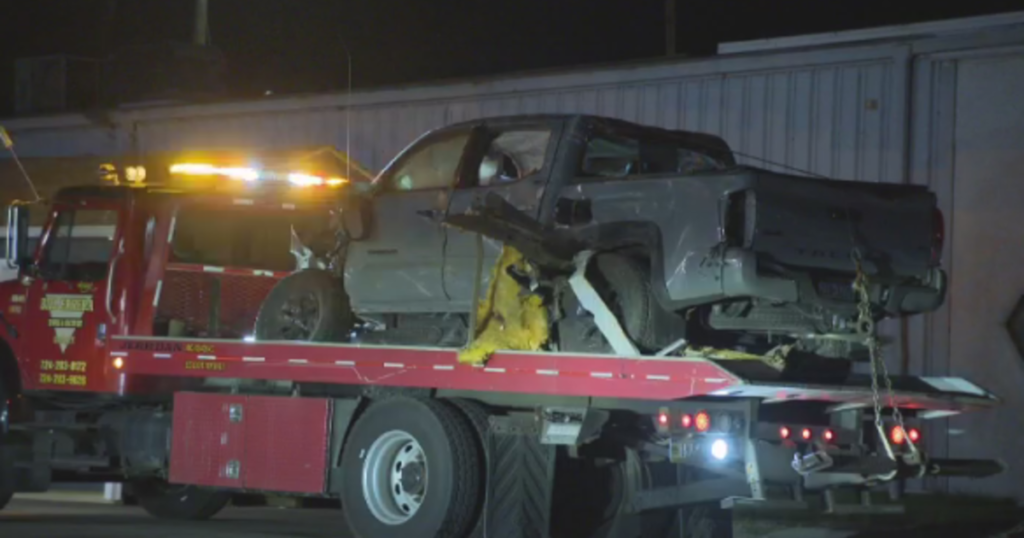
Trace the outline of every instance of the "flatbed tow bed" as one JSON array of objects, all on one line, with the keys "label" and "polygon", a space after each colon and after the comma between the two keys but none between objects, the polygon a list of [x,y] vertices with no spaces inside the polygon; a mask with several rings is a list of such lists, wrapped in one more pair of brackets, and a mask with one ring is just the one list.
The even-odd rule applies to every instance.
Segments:
[{"label": "flatbed tow bed", "polygon": [[[720,398],[758,398],[765,404],[793,401],[827,402],[849,408],[872,403],[871,379],[866,375],[851,375],[839,381],[808,381],[788,380],[767,366],[749,361],[735,361],[685,357],[589,355],[543,352],[498,352],[484,365],[459,364],[457,349],[288,342],[257,342],[140,337],[112,337],[109,355],[112,359],[123,358],[125,374],[235,378],[356,385],[501,392],[525,394],[670,401],[697,397]],[[896,403],[902,408],[924,411],[925,418],[998,406],[999,398],[966,380],[954,377],[893,376],[892,381]]]},{"label": "flatbed tow bed", "polygon": [[[344,493],[360,472],[345,468],[354,430],[361,421],[381,418],[366,411],[389,401],[426,400],[451,402],[475,423],[484,463],[481,504],[468,524],[477,536],[503,536],[648,536],[633,515],[711,505],[716,510],[758,507],[758,511],[892,514],[900,505],[871,503],[872,491],[890,492],[892,485],[923,476],[986,476],[1002,470],[995,461],[907,459],[910,443],[888,439],[897,461],[887,457],[870,419],[875,395],[869,377],[853,375],[841,380],[795,381],[756,361],[724,361],[690,357],[498,352],[484,365],[459,364],[457,349],[113,336],[108,343],[110,364],[128,375],[226,380],[213,394],[209,387],[175,394],[168,479],[173,483],[318,496],[341,496],[344,505],[356,503]],[[910,422],[987,409],[999,403],[996,397],[965,379],[894,376],[892,399],[882,390],[883,405],[896,404]],[[606,486],[614,493],[595,496],[573,484],[585,472],[611,476]],[[258,426],[259,434],[244,433],[244,449],[223,450],[234,420]],[[249,381],[284,382],[291,391],[282,395],[245,387]],[[910,424],[903,430],[923,456],[927,443]],[[605,515],[592,523],[565,522],[596,511]],[[297,441],[307,448],[298,451],[318,463],[292,461]],[[856,491],[854,505],[843,505],[837,492]],[[728,456],[716,451],[716,440],[726,440]],[[359,510],[345,505],[350,519],[360,517]],[[886,414],[886,435],[897,428]],[[495,484],[515,492],[503,495]],[[530,506],[547,507],[538,514]]]}]

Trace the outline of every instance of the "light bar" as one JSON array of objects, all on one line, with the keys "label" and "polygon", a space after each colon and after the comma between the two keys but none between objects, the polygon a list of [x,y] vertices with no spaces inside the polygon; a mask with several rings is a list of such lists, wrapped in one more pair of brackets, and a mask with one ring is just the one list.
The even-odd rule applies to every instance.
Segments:
[{"label": "light bar", "polygon": [[298,187],[317,187],[321,186],[338,187],[347,183],[346,179],[338,177],[326,177],[300,172],[293,172],[283,175],[268,171],[244,167],[219,167],[211,164],[201,163],[175,163],[170,168],[170,173],[189,176],[222,176],[227,178],[249,182],[260,181],[280,181],[285,180],[292,185]]}]

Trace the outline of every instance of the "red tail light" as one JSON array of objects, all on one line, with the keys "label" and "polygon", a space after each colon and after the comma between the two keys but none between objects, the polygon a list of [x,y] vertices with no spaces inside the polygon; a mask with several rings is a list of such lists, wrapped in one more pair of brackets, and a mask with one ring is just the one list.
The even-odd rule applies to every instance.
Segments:
[{"label": "red tail light", "polygon": [[834,431],[829,429],[824,431],[822,435],[823,439],[827,442],[831,442],[834,440],[835,436]]},{"label": "red tail light", "polygon": [[697,431],[701,432],[705,432],[709,430],[711,425],[710,422],[710,417],[708,413],[704,411],[701,411],[696,414],[695,419],[695,426]]},{"label": "red tail light", "polygon": [[921,437],[920,431],[916,428],[912,428],[908,430],[907,435],[911,442],[916,443],[920,441]]},{"label": "red tail light", "polygon": [[897,445],[902,445],[905,441],[905,434],[902,428],[897,425],[892,428],[890,432],[890,438],[891,442]]},{"label": "red tail light", "polygon": [[941,261],[944,245],[945,227],[944,216],[939,208],[935,208],[933,214],[933,223],[931,253],[931,260],[933,264],[938,265]]},{"label": "red tail light", "polygon": [[790,429],[786,426],[782,426],[779,431],[780,438],[784,439],[788,439],[790,437],[791,433]]},{"label": "red tail light", "polygon": [[808,440],[811,439],[812,435],[812,431],[808,428],[804,428],[801,432],[801,436],[804,440]]},{"label": "red tail light", "polygon": [[692,427],[693,423],[693,417],[689,414],[684,414],[681,419],[681,423],[682,427],[688,429]]},{"label": "red tail light", "polygon": [[665,413],[660,413],[658,416],[658,421],[659,425],[664,426],[668,425],[669,418],[667,414]]}]

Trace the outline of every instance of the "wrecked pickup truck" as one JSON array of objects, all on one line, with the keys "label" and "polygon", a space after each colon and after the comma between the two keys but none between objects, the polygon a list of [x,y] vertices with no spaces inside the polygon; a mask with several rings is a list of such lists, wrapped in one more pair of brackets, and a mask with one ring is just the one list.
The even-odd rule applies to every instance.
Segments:
[{"label": "wrecked pickup truck", "polygon": [[[582,115],[532,115],[482,119],[441,128],[423,135],[395,158],[362,194],[348,195],[336,217],[338,246],[318,249],[322,268],[302,270],[282,280],[266,299],[257,323],[257,338],[271,340],[356,341],[394,345],[455,346],[466,344],[480,278],[486,282],[504,244],[514,247],[539,268],[552,320],[551,348],[567,351],[597,351],[609,349],[591,314],[557,283],[573,270],[573,257],[584,250],[593,253],[587,276],[638,350],[647,354],[684,340],[693,345],[764,352],[784,345],[827,358],[866,358],[865,350],[854,337],[866,314],[872,321],[933,311],[944,301],[946,278],[939,265],[945,227],[933,194],[924,187],[795,176],[739,164],[727,143],[714,135],[654,128],[607,118]],[[859,273],[865,277],[861,296],[852,284]]]}]

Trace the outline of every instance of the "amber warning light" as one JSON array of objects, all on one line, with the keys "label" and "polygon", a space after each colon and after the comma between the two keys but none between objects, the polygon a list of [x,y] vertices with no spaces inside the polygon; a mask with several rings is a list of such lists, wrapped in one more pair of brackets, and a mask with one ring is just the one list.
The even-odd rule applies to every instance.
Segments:
[{"label": "amber warning light", "polygon": [[212,176],[244,182],[286,182],[296,187],[339,187],[349,182],[345,179],[338,177],[329,177],[297,171],[292,171],[284,174],[250,167],[223,167],[205,163],[177,163],[170,166],[169,170],[172,175],[187,176]]}]

